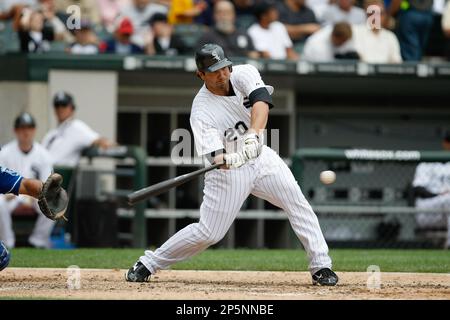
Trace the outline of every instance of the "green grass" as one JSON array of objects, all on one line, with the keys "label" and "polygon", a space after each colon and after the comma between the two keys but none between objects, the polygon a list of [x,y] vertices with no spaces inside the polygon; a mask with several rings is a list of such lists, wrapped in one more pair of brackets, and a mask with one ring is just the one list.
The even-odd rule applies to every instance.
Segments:
[{"label": "green grass", "polygon": [[[365,272],[370,265],[378,265],[383,272],[425,272],[446,273],[450,272],[450,252],[443,250],[393,250],[337,249],[329,251],[333,259],[334,269],[338,271],[354,271]],[[305,252],[301,250],[228,250],[210,249],[188,261],[174,265],[172,269],[203,270],[244,270],[267,271],[307,271],[307,260]],[[82,268],[129,268],[144,251],[140,249],[86,249],[64,250],[43,250],[23,248],[19,248],[12,251],[11,267],[46,267],[65,268],[71,265],[76,265]]]}]

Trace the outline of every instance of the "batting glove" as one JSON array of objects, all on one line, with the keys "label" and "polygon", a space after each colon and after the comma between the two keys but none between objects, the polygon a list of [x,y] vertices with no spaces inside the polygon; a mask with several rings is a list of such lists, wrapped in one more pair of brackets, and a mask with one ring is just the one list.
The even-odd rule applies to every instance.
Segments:
[{"label": "batting glove", "polygon": [[250,133],[245,136],[243,149],[243,153],[246,158],[246,160],[249,160],[254,159],[258,157],[261,151],[261,146],[259,142],[259,136],[254,133]]},{"label": "batting glove", "polygon": [[240,167],[247,161],[245,157],[242,152],[238,152],[236,153],[226,154],[225,153],[224,158],[226,165],[230,168],[238,168]]}]

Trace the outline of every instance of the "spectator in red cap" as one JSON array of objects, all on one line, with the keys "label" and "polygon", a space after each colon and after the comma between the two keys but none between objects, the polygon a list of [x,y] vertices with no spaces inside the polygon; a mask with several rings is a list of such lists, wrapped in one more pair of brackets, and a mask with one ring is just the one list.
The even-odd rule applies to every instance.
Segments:
[{"label": "spectator in red cap", "polygon": [[116,29],[114,34],[114,38],[105,41],[100,44],[100,52],[103,53],[126,54],[143,54],[143,49],[131,41],[131,37],[134,31],[133,25],[130,19],[125,17],[121,20]]}]

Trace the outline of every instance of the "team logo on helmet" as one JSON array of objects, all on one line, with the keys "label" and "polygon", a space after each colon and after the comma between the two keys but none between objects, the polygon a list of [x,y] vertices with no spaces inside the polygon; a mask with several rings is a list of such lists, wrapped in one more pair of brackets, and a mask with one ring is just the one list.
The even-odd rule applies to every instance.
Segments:
[{"label": "team logo on helmet", "polygon": [[219,55],[216,50],[213,50],[211,54],[212,54],[212,56],[217,62],[221,61],[221,59]]}]

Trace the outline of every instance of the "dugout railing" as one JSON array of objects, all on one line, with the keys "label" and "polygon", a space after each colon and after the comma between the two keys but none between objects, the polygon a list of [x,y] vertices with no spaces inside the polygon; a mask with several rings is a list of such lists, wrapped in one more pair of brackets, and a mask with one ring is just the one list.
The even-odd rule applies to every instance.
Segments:
[{"label": "dugout railing", "polygon": [[[59,167],[55,167],[55,171],[61,173],[65,179],[64,185],[71,197],[69,204],[70,216],[73,219],[68,221],[71,225],[70,229],[76,236],[77,216],[77,201],[83,198],[88,198],[100,202],[105,199],[113,199],[120,206],[127,206],[125,196],[134,191],[147,186],[147,167],[146,163],[147,155],[144,149],[138,146],[129,146],[120,146],[104,149],[93,147],[84,150],[82,160],[76,168]],[[145,212],[146,205],[143,201],[129,208],[131,221],[130,232],[126,234],[117,234],[125,238],[135,247],[146,247],[147,243],[146,240],[147,234]],[[100,176],[111,178],[106,180],[99,179]],[[110,184],[110,188],[104,188],[104,184]],[[96,166],[93,165],[94,160],[98,162]],[[93,233],[97,232],[91,228]],[[95,210],[94,206],[91,210]]]},{"label": "dugout railing", "polygon": [[[385,247],[438,247],[445,246],[447,236],[446,215],[450,217],[450,208],[430,209],[416,208],[415,203],[416,198],[412,184],[418,163],[445,163],[450,161],[450,151],[385,150],[308,148],[296,151],[292,159],[292,170],[299,184],[318,216],[325,236],[332,246]],[[320,171],[333,170],[336,174],[336,182],[326,185],[320,181]],[[418,223],[418,214],[433,222],[438,215],[443,216],[440,223],[425,225]]]},{"label": "dugout railing", "polygon": [[[342,149],[301,149],[296,152],[292,158],[291,168],[303,192],[317,214],[326,239],[330,247],[397,248],[440,248],[447,234],[446,228],[422,228],[417,225],[416,215],[427,210],[415,208],[411,190],[411,186],[417,165],[422,162],[435,163],[450,162],[450,153],[437,151],[413,151]],[[123,200],[126,194],[147,185],[147,176],[148,166],[144,150],[138,147],[114,148],[106,153],[98,149],[89,149],[84,154],[83,163],[77,171],[78,184],[78,193],[97,193],[90,186],[96,180],[90,179],[90,174],[115,176],[114,190],[98,192],[98,197],[112,196]],[[225,237],[216,247],[234,248],[238,247],[257,248],[296,248],[301,244],[291,230],[287,216],[275,207],[253,210],[246,208],[245,204]],[[123,201],[117,210],[117,218],[131,223],[128,234],[121,232],[122,238],[128,236],[129,243],[137,247],[157,246],[188,224],[199,220],[199,209],[152,208],[150,202],[143,202],[134,207],[130,207]],[[318,179],[322,170],[332,170],[336,172],[337,178],[333,184],[325,185]],[[105,167],[100,169],[89,164],[94,160],[99,158],[114,159],[114,168]],[[430,216],[442,213],[450,214],[446,211],[429,210]]]}]

